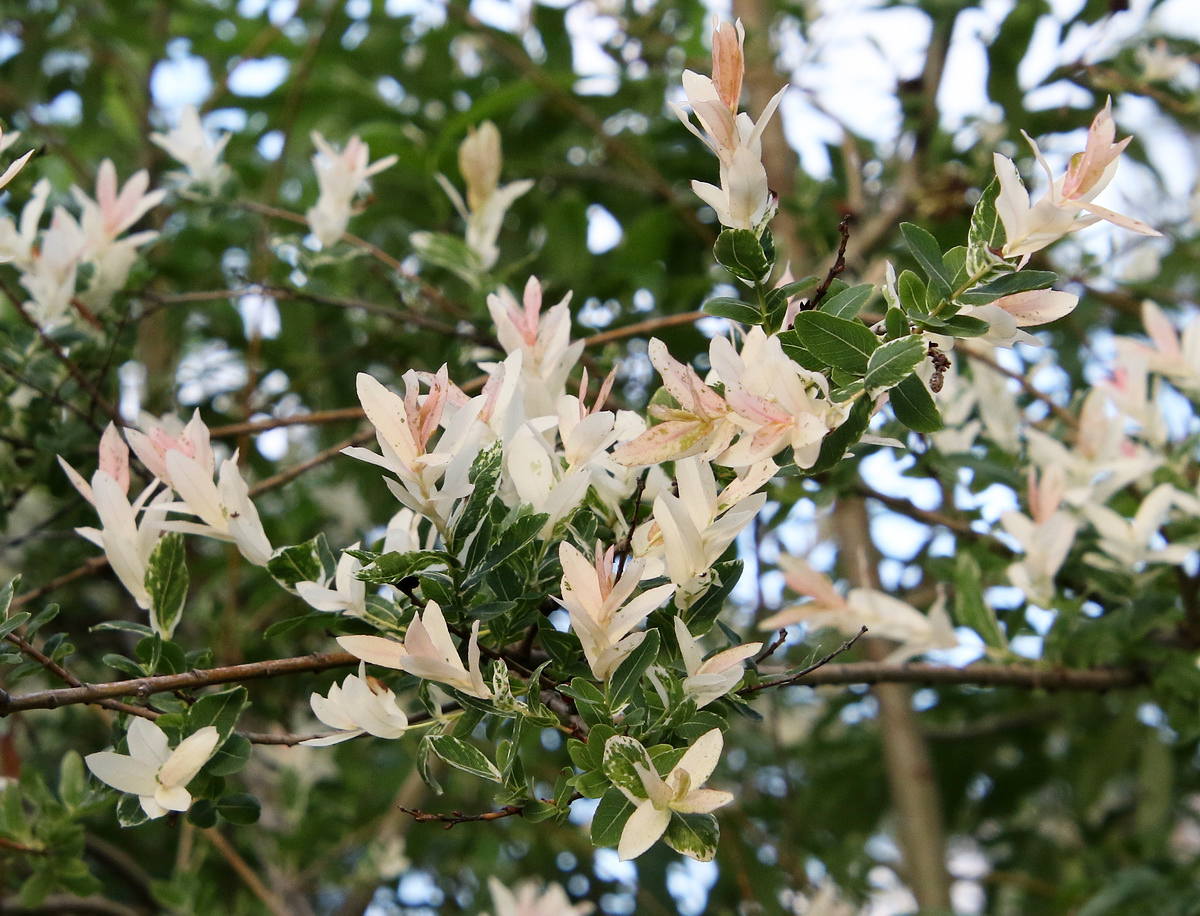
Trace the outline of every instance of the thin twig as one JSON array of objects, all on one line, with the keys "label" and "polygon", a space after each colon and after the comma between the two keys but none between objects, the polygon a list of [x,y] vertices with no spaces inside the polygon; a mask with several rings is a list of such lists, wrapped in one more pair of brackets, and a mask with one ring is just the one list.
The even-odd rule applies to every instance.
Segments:
[{"label": "thin twig", "polygon": [[740,695],[749,695],[760,690],[769,688],[787,686],[795,683],[828,664],[834,659],[852,648],[859,638],[868,632],[868,627],[862,626],[859,632],[832,652],[797,673],[771,681],[750,685],[736,692]]},{"label": "thin twig", "polygon": [[272,890],[267,887],[255,872],[227,839],[214,828],[208,828],[203,831],[205,836],[221,856],[226,861],[247,887],[274,916],[289,916],[291,911]]},{"label": "thin twig", "polygon": [[1006,368],[988,355],[963,346],[962,350],[971,359],[982,363],[998,373],[1018,382],[1024,392],[1030,396],[1046,405],[1055,416],[1073,430],[1079,429],[1079,419],[1072,413],[1033,386],[1032,382],[1022,374]]},{"label": "thin twig", "polygon": [[[398,809],[419,822],[444,824],[447,830],[459,824],[466,823],[492,821],[514,816],[523,816],[525,807],[516,805],[507,805],[497,810],[473,814],[465,814],[459,810],[447,813],[427,812],[401,805],[397,805]],[[576,791],[567,801],[568,805],[584,796]],[[554,799],[538,799],[543,803],[553,805]]]},{"label": "thin twig", "polygon": [[[1107,668],[1085,669],[1049,668],[1019,665],[999,665],[979,663],[960,668],[930,664],[898,664],[882,662],[856,662],[827,665],[804,678],[803,686],[898,683],[992,687],[1007,686],[1025,689],[1097,692],[1146,686],[1151,683],[1149,675],[1140,668]],[[780,686],[779,682],[744,687],[739,693],[746,693],[769,686]]]},{"label": "thin twig", "polygon": [[109,416],[119,428],[125,425],[119,411],[99,390],[95,383],[87,377],[56,341],[49,337],[40,325],[25,309],[20,297],[12,289],[2,277],[0,277],[0,288],[8,298],[21,319],[33,329],[41,341],[67,371],[100,408]]},{"label": "thin twig", "polygon": [[777,651],[786,641],[787,635],[786,629],[781,629],[778,633],[777,638],[765,647],[753,660],[752,664],[757,665],[764,661]]},{"label": "thin twig", "polygon": [[834,279],[846,269],[846,252],[849,239],[849,226],[850,214],[844,214],[841,219],[838,226],[840,240],[835,260],[822,284],[811,299],[801,305],[802,310],[816,309],[828,291]]}]

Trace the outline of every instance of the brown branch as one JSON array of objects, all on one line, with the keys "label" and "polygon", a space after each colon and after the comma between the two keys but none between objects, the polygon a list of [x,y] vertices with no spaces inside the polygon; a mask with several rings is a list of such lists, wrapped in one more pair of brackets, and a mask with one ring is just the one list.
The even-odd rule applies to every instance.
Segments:
[{"label": "brown branch", "polygon": [[1053,414],[1073,430],[1077,430],[1079,426],[1079,419],[1068,410],[1055,402],[1045,394],[1033,386],[1032,382],[1020,373],[1006,368],[986,354],[964,347],[961,350],[966,353],[970,359],[975,360],[987,366],[994,371],[1018,382],[1024,392],[1030,396],[1046,405]]},{"label": "brown branch", "polygon": [[125,424],[118,410],[99,390],[95,383],[85,375],[58,343],[48,336],[42,327],[25,309],[20,297],[12,289],[2,277],[0,277],[0,288],[8,298],[21,319],[33,329],[41,341],[80,386],[92,399],[93,403],[102,409],[119,428]]},{"label": "brown branch", "polygon": [[[20,651],[35,661],[50,673],[71,686],[65,690],[87,689],[85,685],[67,669],[40,651],[31,643],[15,633],[8,633],[4,638],[17,646]],[[157,718],[157,712],[133,706],[109,698],[98,698],[97,704],[114,711],[147,718]],[[19,698],[14,698],[5,691],[0,688],[0,718],[6,716],[9,711],[18,711],[18,708],[9,709],[9,705]],[[55,692],[51,690],[37,692],[40,694]]]},{"label": "brown branch", "polygon": [[939,511],[922,509],[903,497],[899,497],[881,492],[860,480],[856,483],[854,488],[858,495],[877,501],[892,511],[928,525],[944,527],[958,535],[986,544],[995,551],[1007,556],[1013,555],[1013,550],[992,534],[975,530],[966,518],[956,518]]},{"label": "brown branch", "polygon": [[361,407],[350,407],[333,409],[284,417],[272,417],[266,419],[229,424],[210,428],[210,436],[215,438],[232,437],[258,433],[276,429],[302,425],[316,426],[351,420],[362,420],[366,415]]},{"label": "brown branch", "polygon": [[207,828],[202,832],[216,850],[247,887],[274,916],[288,916],[292,912],[271,889],[267,887],[255,872],[227,839],[214,828]]},{"label": "brown branch", "polygon": [[[117,697],[147,697],[157,693],[268,678],[356,665],[359,658],[344,652],[334,652],[271,660],[217,668],[98,684],[83,684],[62,669],[62,676],[75,682],[72,687],[39,691],[21,696],[0,695],[0,717],[30,709],[51,709],[84,703],[92,703]],[[129,707],[126,711],[137,710],[138,714],[145,715],[147,711]]]},{"label": "brown branch", "polygon": [[92,916],[145,916],[147,910],[122,904],[99,896],[81,897],[69,894],[50,894],[39,903],[26,906],[15,896],[0,897],[0,912],[12,916],[49,916],[56,914],[63,916]]},{"label": "brown branch", "polygon": [[[798,672],[775,680],[749,685],[737,691],[738,695],[750,695],[760,690],[791,685],[797,683],[807,676],[830,663],[834,659],[849,650],[868,630],[866,626],[862,626],[859,632],[836,649],[822,658]],[[778,646],[783,640],[782,636],[774,645]]]},{"label": "brown branch", "polygon": [[802,309],[807,310],[816,309],[828,291],[832,283],[846,268],[846,254],[849,238],[849,226],[850,214],[844,214],[841,219],[838,226],[840,240],[835,259],[828,271],[825,279],[812,298],[801,305]]},{"label": "brown branch", "polygon": [[7,838],[0,836],[0,848],[28,855],[39,856],[46,856],[50,855],[50,851],[41,847],[32,847]]},{"label": "brown branch", "polygon": [[15,611],[27,604],[40,598],[53,591],[78,579],[92,575],[108,565],[108,559],[104,556],[91,558],[72,570],[38,587],[14,597],[11,606],[11,610]]},{"label": "brown branch", "polygon": [[768,658],[773,654],[786,642],[787,636],[786,629],[780,629],[775,640],[766,646],[753,660],[753,664],[757,665]]},{"label": "brown branch", "polygon": [[1011,687],[1034,690],[1092,692],[1104,692],[1116,689],[1129,689],[1149,685],[1151,681],[1147,673],[1139,668],[1112,668],[1078,669],[978,663],[961,668],[929,664],[900,664],[873,661],[826,665],[803,679],[802,686],[903,683],[933,686],[951,685],[987,687]]},{"label": "brown branch", "polygon": [[585,348],[591,348],[605,344],[612,341],[649,333],[659,329],[684,324],[689,324],[707,316],[702,310],[685,313],[670,315],[649,319],[630,325],[608,331],[595,334],[584,339]]},{"label": "brown branch", "polygon": [[[444,824],[447,830],[459,824],[466,823],[492,821],[514,816],[523,816],[525,807],[516,805],[507,805],[497,810],[473,814],[465,814],[458,810],[447,813],[426,812],[398,804],[398,809],[418,822]],[[568,800],[568,805],[584,796],[576,791]],[[540,802],[553,805],[555,800],[542,798]]]}]

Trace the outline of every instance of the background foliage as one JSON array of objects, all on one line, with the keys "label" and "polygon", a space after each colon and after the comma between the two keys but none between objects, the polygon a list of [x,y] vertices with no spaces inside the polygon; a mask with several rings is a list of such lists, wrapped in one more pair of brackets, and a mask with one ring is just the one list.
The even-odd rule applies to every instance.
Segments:
[{"label": "background foliage", "polygon": [[[70,528],[92,522],[53,458],[90,468],[107,403],[185,414],[197,406],[258,482],[324,454],[357,433],[359,419],[321,413],[352,406],[356,371],[394,383],[407,368],[435,370],[444,362],[462,379],[491,342],[484,287],[412,254],[411,232],[462,230],[433,173],[458,180],[455,153],[468,128],[490,118],[504,137],[505,180],[530,177],[538,183],[509,213],[496,280],[518,287],[536,273],[553,301],[573,289],[579,335],[613,332],[585,354],[594,378],[623,358],[618,397],[637,405],[654,389],[639,322],[693,313],[729,277],[710,260],[717,227],[686,186],[715,172],[713,160],[664,109],[684,66],[705,70],[708,12],[700,3],[579,3],[563,6],[453,3],[38,0],[0,14],[0,118],[42,151],[8,191],[10,210],[45,176],[63,199],[71,182],[90,189],[102,158],[161,177],[172,165],[146,138],[182,100],[200,103],[208,125],[228,130],[237,191],[214,204],[182,199],[148,217],[161,233],[106,321],[108,334],[64,330],[56,340],[81,372],[74,377],[7,305],[0,314],[0,494],[4,563],[40,594],[24,610],[59,604],[57,653],[86,644],[69,662],[85,682],[116,679],[105,653],[134,654],[131,634],[88,628],[130,615],[130,598],[106,572],[67,577],[94,553]],[[106,745],[109,726],[93,706],[10,717],[0,747],[5,777],[22,779],[22,804],[3,811],[6,912],[33,905],[38,890],[108,897],[120,911],[358,913],[373,899],[380,912],[480,912],[486,876],[556,880],[608,913],[787,913],[828,874],[851,902],[906,912],[912,844],[948,845],[951,877],[940,879],[959,911],[1004,914],[1197,914],[1197,643],[1183,610],[1195,601],[1196,578],[1166,572],[1126,595],[1082,582],[1053,622],[1001,609],[1007,639],[1054,664],[1147,670],[1153,686],[1090,695],[944,685],[878,696],[864,687],[792,688],[755,701],[764,721],[736,721],[719,779],[737,790],[715,867],[698,867],[660,845],[630,867],[591,847],[583,827],[539,827],[515,818],[446,830],[413,821],[396,807],[485,811],[493,804],[478,781],[445,772],[446,799],[433,798],[415,776],[412,742],[357,742],[331,750],[260,746],[238,778],[264,803],[257,826],[201,829],[162,821],[124,832],[76,756]],[[1134,132],[1128,192],[1167,241],[1086,236],[1039,255],[1068,275],[1081,307],[1041,333],[1056,357],[1038,382],[1063,404],[1091,375],[1112,334],[1136,332],[1143,295],[1177,311],[1194,309],[1198,230],[1185,194],[1195,179],[1197,37],[1172,3],[966,3],[938,0],[844,6],[747,0],[733,7],[750,29],[749,108],[756,113],[783,78],[795,83],[783,113],[800,161],[778,137],[768,137],[768,167],[784,211],[775,233],[797,276],[823,273],[833,260],[841,216],[850,215],[847,280],[880,282],[884,258],[911,267],[897,227],[906,218],[924,224],[947,248],[965,237],[972,203],[991,177],[993,149],[1027,158],[1019,130],[1041,137],[1079,131],[1112,93],[1122,134]],[[939,583],[964,582],[955,554],[973,557],[985,586],[1003,585],[1010,549],[984,533],[1025,484],[1004,451],[990,445],[954,463],[926,456],[918,440],[904,461],[864,457],[814,481],[785,480],[770,491],[777,508],[742,545],[750,565],[728,620],[745,631],[783,600],[774,561],[782,549],[837,563],[841,576],[879,575],[889,591],[927,608]],[[305,609],[230,549],[189,540],[191,594],[178,641],[215,650],[190,664],[231,664],[329,649],[322,628],[267,629]],[[324,461],[257,499],[274,544],[300,543],[322,529],[337,546],[378,533],[392,511],[373,471],[342,458]],[[304,228],[271,207],[301,214],[315,199],[309,131],[343,143],[353,132],[400,164],[373,179],[373,201],[350,229],[375,248],[329,257],[304,245]],[[242,727],[261,733],[308,729],[295,695],[329,687],[335,674],[255,683]],[[876,130],[862,124],[862,91],[838,57],[851,49],[894,77],[875,100]],[[707,349],[706,337],[687,319],[654,328],[680,359]],[[986,103],[964,113],[953,85],[967,57],[985,74]],[[1157,42],[1192,66],[1173,80],[1150,73],[1141,54]],[[304,414],[322,418],[251,436],[243,424]],[[793,662],[822,654],[841,640],[789,642]],[[888,756],[907,740],[929,754],[928,774],[913,762]],[[1092,599],[1109,612],[1082,627]],[[33,829],[49,854],[25,854]],[[852,568],[867,548],[874,574]]]}]

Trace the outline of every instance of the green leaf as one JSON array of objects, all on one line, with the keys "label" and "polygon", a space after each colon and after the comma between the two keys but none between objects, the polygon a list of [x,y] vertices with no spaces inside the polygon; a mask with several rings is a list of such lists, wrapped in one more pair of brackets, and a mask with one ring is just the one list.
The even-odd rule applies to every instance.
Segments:
[{"label": "green leaf", "polygon": [[929,313],[928,302],[929,294],[925,283],[913,272],[905,269],[898,277],[896,287],[900,303],[906,312],[913,316],[918,318]]},{"label": "green leaf", "polygon": [[943,298],[947,298],[953,290],[953,273],[945,264],[940,246],[932,235],[922,227],[906,222],[900,224],[900,229],[907,245],[928,276],[931,286]]},{"label": "green leaf", "polygon": [[26,640],[32,640],[35,635],[41,627],[48,623],[56,617],[60,610],[60,606],[56,602],[48,605],[34,615],[27,625],[25,636]]},{"label": "green leaf", "polygon": [[217,819],[216,807],[210,799],[203,798],[196,801],[189,810],[187,816],[188,822],[200,828],[205,829],[215,826]]},{"label": "green leaf", "polygon": [[472,463],[468,476],[473,489],[451,520],[446,542],[448,550],[455,556],[459,556],[469,540],[477,533],[490,508],[499,481],[503,460],[502,441],[497,441],[481,450]]},{"label": "green leaf", "polygon": [[322,548],[328,552],[323,533],[318,536],[304,543],[283,547],[277,550],[268,561],[266,568],[273,578],[286,588],[293,591],[298,582],[326,582],[326,572],[322,557]]},{"label": "green leaf", "polygon": [[222,743],[231,736],[248,701],[248,693],[245,687],[237,687],[232,689],[201,697],[189,709],[187,715],[187,729],[189,734],[205,726],[212,725],[217,728]]},{"label": "green leaf", "polygon": [[[829,367],[827,363],[818,357],[811,351],[802,337],[793,330],[782,331],[778,336],[782,349],[788,357],[805,369],[816,372],[826,372]],[[798,316],[807,313],[802,311]]]},{"label": "green leaf", "polygon": [[477,748],[455,737],[448,735],[430,736],[431,749],[445,762],[458,769],[476,776],[494,781],[498,783],[503,782],[503,776],[497,767]]},{"label": "green leaf", "polygon": [[637,771],[637,766],[650,767],[652,763],[645,747],[634,738],[624,735],[616,735],[605,742],[603,754],[603,770],[605,775],[613,785],[626,790],[640,797],[645,797],[645,788],[641,777]]},{"label": "green leaf", "polygon": [[154,633],[153,629],[147,625],[129,621],[105,621],[89,628],[90,633],[109,631],[117,631],[134,633],[142,637],[152,637]]},{"label": "green leaf", "polygon": [[618,789],[610,787],[601,798],[593,817],[591,828],[591,843],[597,847],[613,847],[618,845],[624,826],[636,807]]},{"label": "green leaf", "polygon": [[760,309],[750,304],[731,297],[717,297],[704,303],[701,310],[713,316],[725,318],[747,325],[760,325],[763,321],[763,315]]},{"label": "green leaf", "polygon": [[744,567],[743,561],[737,559],[715,564],[711,569],[712,574],[710,587],[681,615],[690,632],[697,636],[701,636],[708,632],[725,606],[725,602],[741,575]]},{"label": "green leaf", "polygon": [[[138,797],[133,795],[122,794],[117,804],[117,811],[118,821],[122,827],[131,827],[146,823],[149,819],[141,807]],[[196,809],[197,805],[193,805],[192,811]]]},{"label": "green leaf", "polygon": [[58,792],[59,799],[68,810],[74,810],[81,806],[87,797],[87,786],[82,757],[75,750],[69,750],[64,755],[60,765]]},{"label": "green leaf", "polygon": [[809,469],[804,469],[803,473],[810,476],[830,469],[842,459],[850,448],[857,444],[869,425],[872,405],[869,399],[860,397],[855,403],[846,419],[841,425],[826,436],[823,442],[816,462]]},{"label": "green leaf", "polygon": [[672,812],[671,819],[663,838],[667,845],[678,852],[698,861],[705,862],[711,861],[715,856],[719,840],[719,824],[712,814],[682,814],[678,812]]},{"label": "green leaf", "polygon": [[395,585],[405,579],[431,567],[449,567],[456,564],[454,558],[444,551],[430,550],[404,552],[391,552],[375,557],[371,564],[359,570],[355,577],[373,585]]},{"label": "green leaf", "polygon": [[183,535],[177,532],[168,532],[162,536],[149,558],[144,583],[151,600],[151,619],[155,630],[166,638],[170,637],[181,616],[187,595],[189,580]]},{"label": "green leaf", "polygon": [[18,612],[0,623],[0,639],[19,628],[29,620],[31,615],[27,612]]},{"label": "green leaf", "polygon": [[873,332],[859,321],[841,318],[822,311],[806,311],[797,314],[792,331],[787,333],[796,335],[814,356],[828,366],[861,376],[865,373],[870,355],[880,344]]},{"label": "green leaf", "polygon": [[872,298],[876,290],[874,284],[860,284],[845,289],[822,300],[819,307],[819,311],[845,319],[852,319],[857,316],[863,305]]},{"label": "green leaf", "polygon": [[444,790],[434,775],[430,766],[430,755],[432,751],[432,740],[435,736],[426,734],[419,743],[416,758],[416,767],[419,776],[436,795],[442,795]]},{"label": "green leaf", "polygon": [[261,814],[260,804],[254,796],[242,793],[226,795],[220,798],[215,805],[218,815],[234,825],[249,825],[257,822]]},{"label": "green leaf", "polygon": [[649,629],[641,643],[620,663],[608,683],[611,708],[617,708],[634,696],[643,674],[657,660],[660,646],[660,637],[658,629]]},{"label": "green leaf", "polygon": [[107,653],[101,659],[102,663],[106,666],[122,672],[133,678],[138,678],[146,676],[146,672],[142,666],[123,656],[113,653]]},{"label": "green leaf", "polygon": [[856,379],[848,384],[839,388],[833,389],[830,393],[830,399],[835,403],[841,403],[846,401],[857,395],[864,390],[864,381],[861,379]]},{"label": "green leaf", "polygon": [[21,577],[18,575],[4,585],[0,590],[0,616],[7,617],[10,607]]},{"label": "green leaf", "polygon": [[910,375],[925,356],[927,351],[924,339],[919,335],[909,335],[884,344],[871,355],[863,382],[869,394],[873,397],[883,390],[893,387]]},{"label": "green leaf", "polygon": [[591,681],[581,677],[576,677],[567,686],[558,688],[560,693],[575,700],[576,708],[580,715],[589,726],[605,724],[611,721],[611,715],[605,697]]},{"label": "green leaf", "polygon": [[714,258],[723,266],[740,279],[752,282],[759,282],[765,279],[771,270],[772,265],[759,240],[753,231],[745,229],[725,229],[719,235],[714,247]]},{"label": "green leaf", "polygon": [[1058,280],[1058,275],[1052,271],[1026,270],[1018,272],[1005,274],[986,284],[972,290],[960,297],[960,301],[969,304],[985,304],[1001,297],[1021,292],[1050,288]]},{"label": "green leaf", "polygon": [[959,552],[956,559],[954,617],[956,623],[973,629],[989,647],[1007,652],[1008,643],[993,610],[984,599],[979,565],[969,553]]},{"label": "green leaf", "polygon": [[479,289],[481,276],[487,272],[477,252],[468,246],[462,238],[448,234],[422,231],[411,234],[410,241],[423,260],[451,271],[475,289]]},{"label": "green leaf", "polygon": [[800,293],[817,286],[820,278],[810,275],[783,285],[771,291],[780,295],[786,300],[792,298]]},{"label": "green leaf", "polygon": [[896,418],[907,427],[915,432],[926,433],[934,432],[942,428],[942,423],[938,409],[930,393],[921,379],[915,374],[905,379],[889,392],[889,400]]},{"label": "green leaf", "polygon": [[983,336],[990,332],[990,325],[987,321],[967,315],[958,315],[946,320],[942,328],[943,332],[958,338],[965,338]]},{"label": "green leaf", "polygon": [[910,333],[909,320],[903,309],[890,306],[885,314],[885,324],[887,339],[892,340],[903,338]]},{"label": "green leaf", "polygon": [[1002,248],[1006,241],[1006,235],[995,204],[1000,191],[999,179],[993,179],[984,190],[973,211],[968,236],[969,248],[985,251],[996,251]]},{"label": "green leaf", "polygon": [[[463,590],[473,589],[487,573],[502,568],[516,554],[539,537],[548,520],[549,516],[543,513],[518,516],[497,536],[493,534],[486,550],[481,551],[477,566],[470,570],[463,584]],[[522,587],[515,594],[511,593],[501,597],[512,599],[523,596],[526,592]]]},{"label": "green leaf", "polygon": [[211,775],[220,777],[229,776],[241,771],[249,761],[252,751],[252,744],[243,735],[233,734],[219,749],[206,766],[205,771]]}]

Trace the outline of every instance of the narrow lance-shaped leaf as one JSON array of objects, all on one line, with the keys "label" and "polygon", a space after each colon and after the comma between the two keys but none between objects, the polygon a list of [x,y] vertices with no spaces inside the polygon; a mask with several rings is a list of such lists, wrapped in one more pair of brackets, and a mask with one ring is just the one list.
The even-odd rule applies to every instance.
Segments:
[{"label": "narrow lance-shaped leaf", "polygon": [[996,207],[996,200],[1000,192],[999,180],[994,178],[984,190],[973,210],[968,239],[970,248],[980,248],[986,250],[1000,250],[1006,242],[1005,231]]},{"label": "narrow lance-shaped leaf", "polygon": [[591,832],[591,841],[595,847],[612,847],[618,844],[624,827],[635,807],[620,790],[610,787],[601,798],[593,817]]},{"label": "narrow lance-shaped leaf", "polygon": [[880,344],[873,332],[859,321],[840,318],[822,311],[804,311],[796,316],[793,333],[800,338],[809,351],[829,366],[861,376],[865,373],[870,355]]},{"label": "narrow lance-shaped leaf", "polygon": [[470,774],[497,782],[503,782],[503,777],[500,771],[479,749],[453,736],[443,735],[430,737],[430,747],[447,764]]},{"label": "narrow lance-shaped leaf", "polygon": [[907,427],[915,432],[928,433],[941,429],[942,423],[938,409],[930,393],[921,379],[916,375],[911,375],[889,391],[889,400],[897,419]]},{"label": "narrow lance-shaped leaf", "polygon": [[614,709],[631,699],[634,695],[643,674],[657,660],[660,646],[660,638],[658,629],[650,629],[641,643],[622,661],[613,674],[609,683],[609,695]]},{"label": "narrow lance-shaped leaf", "polygon": [[928,231],[914,224],[905,222],[900,225],[901,232],[909,248],[928,276],[931,286],[944,298],[948,297],[953,289],[953,277],[951,271],[944,262],[941,249],[936,240]]},{"label": "narrow lance-shaped leaf", "polygon": [[982,588],[980,568],[974,558],[961,551],[956,560],[954,616],[956,623],[974,629],[989,647],[1007,652],[1008,645],[1006,637],[997,619],[994,611],[985,601]]},{"label": "narrow lance-shaped leaf", "polygon": [[168,532],[159,540],[148,561],[144,584],[151,600],[151,618],[154,630],[169,639],[179,621],[187,596],[189,579],[183,535],[175,532]]},{"label": "narrow lance-shaped leaf", "polygon": [[910,335],[886,343],[873,353],[870,358],[864,384],[869,394],[873,397],[881,391],[893,387],[910,375],[926,354],[926,345],[921,335]]},{"label": "narrow lance-shaped leaf", "polygon": [[852,319],[856,317],[863,306],[874,294],[876,289],[873,284],[859,284],[840,291],[834,295],[822,300],[818,310],[845,319]]}]

